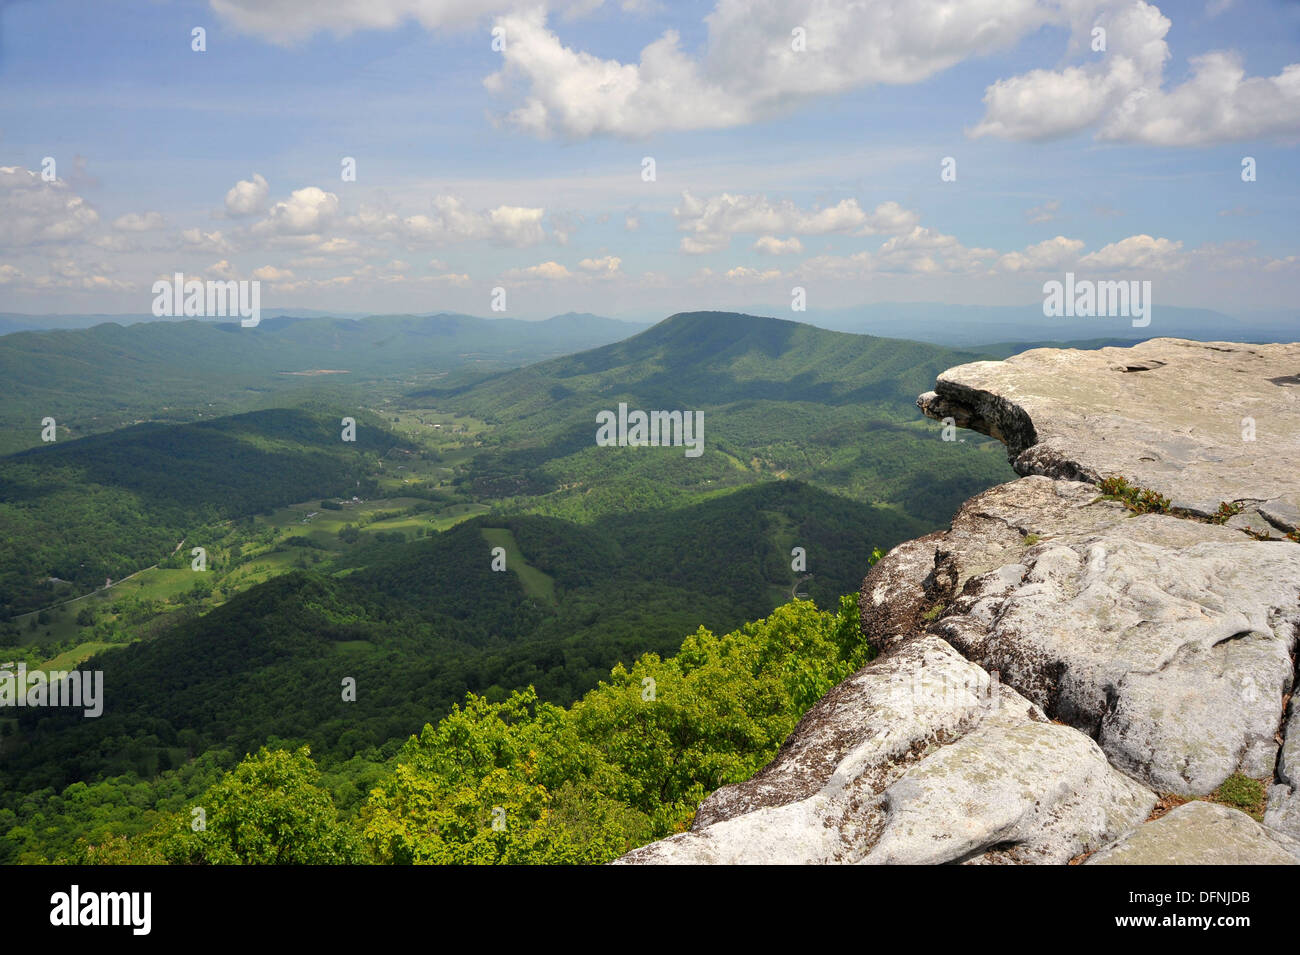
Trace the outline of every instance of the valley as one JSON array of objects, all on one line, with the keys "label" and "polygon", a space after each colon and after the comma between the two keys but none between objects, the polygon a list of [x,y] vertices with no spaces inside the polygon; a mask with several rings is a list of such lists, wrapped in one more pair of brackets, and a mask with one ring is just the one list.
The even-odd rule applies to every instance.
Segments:
[{"label": "valley", "polygon": [[[309,745],[343,812],[357,812],[405,738],[472,692],[499,703],[530,687],[540,701],[566,706],[645,653],[669,655],[701,625],[719,634],[765,616],[800,592],[825,609],[855,589],[869,555],[942,526],[960,501],[1011,473],[993,441],[945,442],[907,400],[941,368],[981,354],[824,331],[775,319],[696,312],[672,318],[623,342],[452,383],[417,386],[400,376],[375,393],[350,381],[336,394],[300,396],[294,405],[182,423],[148,422],[0,458],[0,521],[7,541],[45,541],[5,560],[0,657],[32,666],[80,665],[105,671],[106,713],[95,721],[26,712],[0,721],[4,769],[15,784],[0,804],[14,819],[63,819],[38,833],[19,823],[1,845],[9,860],[67,855],[88,839],[79,812],[102,818],[93,838],[142,832],[260,745]],[[708,422],[700,456],[684,456],[679,448],[599,447],[597,413],[622,401],[639,408],[685,408]],[[67,792],[110,780],[143,788],[138,806],[69,804]],[[360,688],[355,702],[342,703],[338,685],[345,676]],[[355,443],[339,440],[344,415],[357,419]],[[490,567],[495,547],[505,549],[505,573]],[[807,553],[806,573],[791,562],[795,547]],[[193,547],[204,547],[204,570],[196,570]]]}]

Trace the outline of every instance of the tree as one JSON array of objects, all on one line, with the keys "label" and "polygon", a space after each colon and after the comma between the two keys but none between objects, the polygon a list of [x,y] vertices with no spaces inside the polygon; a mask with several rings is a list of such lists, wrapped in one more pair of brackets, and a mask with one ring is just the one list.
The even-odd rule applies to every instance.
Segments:
[{"label": "tree", "polygon": [[349,864],[361,861],[360,846],[351,829],[339,822],[331,793],[318,785],[319,774],[307,746],[294,751],[260,749],[257,754],[247,757],[196,803],[204,810],[205,828],[197,833],[188,825],[164,846],[164,852],[171,863],[226,864]]}]

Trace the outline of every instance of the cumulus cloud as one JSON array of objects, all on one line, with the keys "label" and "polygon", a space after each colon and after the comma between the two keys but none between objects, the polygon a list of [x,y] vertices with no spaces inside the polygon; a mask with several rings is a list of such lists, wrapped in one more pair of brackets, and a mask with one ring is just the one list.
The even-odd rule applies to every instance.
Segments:
[{"label": "cumulus cloud", "polygon": [[255,173],[252,180],[240,180],[225,195],[225,208],[228,215],[238,217],[260,214],[266,210],[269,193],[269,186],[266,179]]},{"label": "cumulus cloud", "polygon": [[906,233],[889,238],[875,251],[866,250],[846,256],[834,255],[817,256],[804,261],[795,272],[802,278],[856,279],[872,274],[923,275],[954,274],[972,274],[986,269],[986,264],[998,257],[995,249],[966,246],[954,236],[917,226]]},{"label": "cumulus cloud", "polygon": [[21,246],[80,239],[99,222],[98,213],[80,196],[74,193],[63,180],[46,181],[36,172],[20,167],[0,167],[0,240],[0,245]]},{"label": "cumulus cloud", "polygon": [[97,292],[120,292],[132,290],[131,283],[110,277],[104,273],[112,272],[113,268],[102,262],[81,264],[70,259],[57,259],[49,263],[47,274],[32,278],[28,284],[37,291],[62,290]]},{"label": "cumulus cloud", "polygon": [[[1192,77],[1171,89],[1164,89],[1164,70],[1172,56],[1165,38],[1172,24],[1156,6],[1137,0],[1101,10],[1095,21],[1106,30],[1107,46],[1105,53],[1086,53],[1090,62],[1057,70],[1039,69],[995,82],[985,90],[985,118],[970,131],[973,136],[992,136],[1014,140],[1040,141],[1065,136],[1096,126],[1098,139],[1168,146],[1193,146],[1264,137],[1292,135],[1300,131],[1300,64],[1289,64],[1276,77],[1247,77],[1237,54],[1221,50],[1190,58]],[[1074,46],[1090,50],[1082,37],[1091,31],[1093,21],[1080,18],[1075,27]]]},{"label": "cumulus cloud", "polygon": [[88,241],[101,250],[113,252],[128,252],[138,250],[139,246],[135,240],[126,235],[110,234],[89,237]]},{"label": "cumulus cloud", "polygon": [[294,278],[293,272],[275,267],[270,265],[266,265],[255,269],[252,273],[252,277],[257,280],[277,282],[282,282],[290,280]]},{"label": "cumulus cloud", "polygon": [[[321,32],[344,36],[358,30],[391,29],[413,21],[430,30],[466,28],[489,17],[535,6],[537,0],[311,0],[209,0],[214,13],[239,30],[281,44],[291,44]],[[600,5],[600,0],[550,0],[550,7],[579,14]]]},{"label": "cumulus cloud", "polygon": [[[679,34],[671,29],[641,51],[638,61],[626,63],[567,47],[548,27],[541,9],[501,16],[495,21],[508,38],[502,68],[484,81],[491,91],[515,94],[523,101],[505,117],[509,123],[539,136],[585,137],[602,133],[641,138],[660,131],[729,127],[768,117],[812,96],[835,94],[868,85],[917,83],[968,58],[1007,48],[1045,24],[1066,20],[1060,5],[1049,0],[930,0],[880,0],[869,5],[852,0],[720,0],[706,19],[708,37],[699,56],[683,51]],[[796,51],[790,34],[795,24],[803,27],[805,49]]]},{"label": "cumulus cloud", "polygon": [[995,249],[967,247],[954,236],[918,226],[906,234],[889,238],[872,257],[873,267],[876,271],[928,273],[972,271],[998,254]]},{"label": "cumulus cloud", "polygon": [[1276,77],[1247,77],[1237,54],[1229,52],[1213,52],[1191,59],[1193,75],[1188,81],[1167,92],[1160,89],[1139,89],[1130,94],[1100,130],[1101,139],[1131,141],[1164,146],[1204,145],[1242,140],[1296,135],[1300,130],[1300,63],[1288,65]]},{"label": "cumulus cloud", "polygon": [[863,210],[855,199],[845,199],[832,206],[804,210],[788,199],[773,203],[762,195],[733,195],[726,193],[702,199],[684,191],[681,203],[674,211],[679,230],[688,233],[681,241],[681,250],[690,254],[716,252],[727,247],[733,234],[759,234],[769,236],[781,232],[799,235],[820,235],[834,233],[846,233],[855,235],[896,234],[916,228],[918,216],[893,201],[883,202],[870,212]]},{"label": "cumulus cloud", "polygon": [[447,195],[438,195],[432,200],[433,213],[407,216],[365,205],[355,215],[348,218],[349,225],[361,232],[380,238],[443,244],[471,240],[487,240],[501,245],[524,247],[543,242],[546,237],[543,221],[546,209],[503,205],[489,210],[477,211],[467,208],[460,199]]},{"label": "cumulus cloud", "polygon": [[726,278],[735,281],[769,281],[780,277],[782,273],[779,269],[769,269],[763,270],[740,266],[728,270],[725,274]]},{"label": "cumulus cloud", "polygon": [[232,251],[233,246],[224,234],[220,231],[205,232],[196,227],[182,230],[180,237],[184,244],[199,250],[224,254]]},{"label": "cumulus cloud", "polygon": [[1000,272],[1027,272],[1055,270],[1064,267],[1074,260],[1084,245],[1083,240],[1071,239],[1059,235],[1054,238],[1029,246],[1023,250],[1009,252],[999,257],[995,266]]},{"label": "cumulus cloud", "polygon": [[315,234],[332,221],[339,209],[339,199],[337,195],[314,186],[294,190],[288,199],[276,202],[270,208],[266,218],[258,222],[253,228],[254,233],[289,235],[304,235]]},{"label": "cumulus cloud", "polygon": [[511,269],[504,273],[505,278],[518,281],[543,280],[558,280],[571,278],[574,274],[564,266],[554,261],[549,261],[521,269]]},{"label": "cumulus cloud", "polygon": [[803,253],[803,245],[797,237],[793,237],[783,240],[774,236],[762,236],[754,244],[753,249],[758,252],[770,255],[794,254]]},{"label": "cumulus cloud", "polygon": [[587,273],[610,275],[618,272],[622,261],[620,257],[614,256],[606,256],[598,258],[585,258],[578,263],[578,267]]},{"label": "cumulus cloud", "polygon": [[1185,257],[1181,252],[1183,242],[1139,234],[1106,245],[1094,252],[1090,253],[1079,260],[1080,267],[1092,267],[1104,270],[1133,270],[1166,271],[1179,269],[1187,263]]},{"label": "cumulus cloud", "polygon": [[140,232],[161,230],[166,225],[164,217],[159,212],[151,212],[141,213],[130,213],[122,215],[113,221],[113,228],[125,232]]}]

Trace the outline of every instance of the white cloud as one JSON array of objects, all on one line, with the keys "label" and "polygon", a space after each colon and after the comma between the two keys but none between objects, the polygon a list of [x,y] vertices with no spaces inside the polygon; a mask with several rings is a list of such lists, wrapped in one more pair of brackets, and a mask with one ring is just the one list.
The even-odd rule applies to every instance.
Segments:
[{"label": "white cloud", "polygon": [[191,246],[200,250],[222,254],[228,253],[233,250],[233,246],[224,234],[220,231],[204,232],[198,228],[183,229],[180,235],[181,239],[187,246]]},{"label": "white cloud", "polygon": [[846,256],[824,255],[805,260],[795,271],[801,278],[856,279],[875,274],[920,275],[969,275],[983,270],[985,264],[999,256],[995,249],[964,246],[956,237],[918,226],[907,233],[889,238],[875,251],[863,251]]},{"label": "white cloud", "polygon": [[726,278],[735,281],[769,281],[780,277],[782,273],[779,269],[771,269],[763,270],[740,266],[728,270],[725,274]]},{"label": "white cloud", "polygon": [[758,252],[771,255],[796,254],[803,252],[803,245],[797,237],[793,237],[783,240],[771,235],[760,237],[754,244],[753,249]]},{"label": "white cloud", "polygon": [[122,292],[132,290],[131,282],[111,278],[101,273],[114,271],[104,262],[82,264],[69,259],[61,259],[50,262],[47,274],[34,277],[28,284],[36,290],[45,291],[56,289],[96,292]]},{"label": "white cloud", "polygon": [[[507,121],[534,134],[579,137],[607,134],[641,138],[660,131],[730,127],[773,115],[809,97],[835,94],[872,84],[917,83],[968,58],[1008,48],[1043,25],[1066,20],[1060,5],[1049,0],[879,0],[868,5],[857,0],[720,0],[706,19],[709,36],[699,57],[682,50],[678,32],[670,30],[642,50],[637,63],[622,63],[568,47],[548,27],[541,9],[497,18],[508,38],[502,68],[484,81],[495,92],[517,91],[522,103],[508,114]],[[794,51],[790,38],[795,24],[805,29],[806,50]]]},{"label": "white cloud", "polygon": [[1025,212],[1026,221],[1032,224],[1039,224],[1049,222],[1055,219],[1061,204],[1059,200],[1050,200],[1037,206],[1032,207]]},{"label": "white cloud", "polygon": [[[1191,58],[1192,77],[1166,92],[1163,73],[1171,55],[1165,37],[1172,24],[1155,6],[1138,0],[1100,13],[1095,20],[1107,30],[1107,51],[1083,54],[1091,59],[1086,64],[1055,70],[1039,69],[994,83],[985,90],[985,118],[971,130],[971,135],[1035,141],[1065,136],[1096,126],[1098,139],[1170,146],[1206,145],[1246,139],[1293,135],[1300,131],[1300,63],[1287,66],[1275,77],[1247,77],[1237,54],[1220,50]],[[1090,33],[1092,21],[1078,20],[1073,45],[1087,49],[1084,34]]]},{"label": "white cloud", "polygon": [[122,215],[113,221],[113,228],[125,232],[134,232],[155,231],[164,228],[166,224],[164,217],[160,213],[151,211],[143,213],[130,213]]},{"label": "white cloud", "polygon": [[542,223],[546,209],[502,205],[482,212],[471,210],[458,198],[447,195],[438,195],[432,200],[433,215],[419,214],[405,217],[370,206],[363,206],[356,215],[349,217],[348,224],[359,231],[383,239],[395,239],[410,242],[429,242],[441,244],[475,240],[485,240],[502,245],[522,247],[538,244],[547,238]]},{"label": "white cloud", "polygon": [[905,235],[889,238],[872,257],[873,269],[877,271],[930,273],[971,271],[998,254],[994,249],[967,247],[954,236],[918,226]]},{"label": "white cloud", "polygon": [[79,239],[99,221],[98,213],[81,197],[73,193],[66,182],[59,180],[47,182],[37,173],[21,167],[0,167],[0,239],[0,245],[21,246]]},{"label": "white cloud", "polygon": [[622,260],[616,256],[605,256],[598,258],[585,258],[578,263],[579,268],[589,273],[610,275],[619,271]]},{"label": "white cloud", "polygon": [[1131,141],[1166,146],[1205,145],[1251,139],[1292,136],[1300,132],[1300,63],[1288,65],[1275,77],[1246,77],[1237,53],[1213,52],[1191,59],[1193,74],[1189,80],[1166,93],[1158,88],[1133,91],[1100,130],[1101,139]]},{"label": "white cloud", "polygon": [[864,211],[854,198],[845,199],[832,206],[803,211],[789,199],[773,203],[762,195],[733,195],[725,193],[702,200],[684,191],[680,205],[674,211],[679,230],[689,234],[681,240],[680,248],[689,254],[715,252],[728,247],[732,234],[757,234],[770,236],[781,232],[799,235],[820,235],[834,233],[850,233],[854,235],[895,234],[907,232],[916,227],[919,216],[892,201],[882,203],[870,212]]},{"label": "white cloud", "polygon": [[504,277],[511,280],[523,281],[538,280],[558,280],[571,278],[573,274],[564,266],[554,261],[548,261],[537,265],[519,269],[512,269],[505,272]]},{"label": "white cloud", "polygon": [[1186,265],[1186,258],[1181,252],[1183,243],[1139,233],[1108,245],[1079,259],[1079,267],[1090,267],[1105,270],[1137,270],[1160,271],[1178,270]]},{"label": "white cloud", "polygon": [[117,252],[127,252],[139,250],[139,244],[133,239],[126,235],[110,234],[104,234],[91,237],[88,240],[91,244],[104,251]]},{"label": "white cloud", "polygon": [[1009,252],[999,257],[996,264],[997,270],[1005,272],[1028,272],[1057,270],[1073,262],[1084,245],[1083,240],[1071,239],[1059,235],[1054,238],[1029,246],[1023,250]]},{"label": "white cloud", "polygon": [[266,265],[255,269],[252,273],[252,278],[263,281],[280,282],[288,281],[294,278],[294,274],[288,270],[284,270],[270,265]]},{"label": "white cloud", "polygon": [[22,278],[24,274],[22,271],[11,265],[7,264],[0,264],[0,284],[6,284]]},{"label": "white cloud", "polygon": [[[310,0],[209,0],[214,12],[241,31],[282,44],[294,43],[322,31],[341,37],[358,30],[393,29],[413,20],[428,30],[463,29],[492,16],[535,6],[538,0]],[[580,13],[600,5],[600,0],[550,0],[550,6]]]},{"label": "white cloud", "polygon": [[334,218],[339,209],[339,199],[337,195],[312,186],[292,191],[289,199],[276,202],[270,208],[266,218],[252,227],[255,233],[290,235],[304,235],[317,233]]},{"label": "white cloud", "polygon": [[238,217],[260,214],[266,210],[269,193],[268,181],[260,175],[255,173],[252,180],[239,180],[225,195],[225,208],[228,215]]},{"label": "white cloud", "polygon": [[229,261],[223,259],[208,267],[207,273],[219,279],[228,280],[237,279],[238,274]]}]

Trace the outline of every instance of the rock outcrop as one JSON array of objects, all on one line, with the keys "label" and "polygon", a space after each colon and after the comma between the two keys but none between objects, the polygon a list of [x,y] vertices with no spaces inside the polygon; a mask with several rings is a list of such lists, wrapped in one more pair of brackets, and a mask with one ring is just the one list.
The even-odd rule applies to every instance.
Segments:
[{"label": "rock outcrop", "polygon": [[700,806],[693,830],[632,852],[622,862],[757,863],[823,863],[1064,862],[1101,846],[1143,821],[1156,803],[1156,795],[1110,767],[1098,746],[1081,732],[1050,722],[1039,708],[997,682],[938,638],[923,635],[839,685],[807,713],[772,763],[751,780],[718,790]]},{"label": "rock outcrop", "polygon": [[1110,865],[1300,865],[1300,841],[1260,825],[1245,814],[1232,808],[1201,801],[1186,803],[1158,819],[1136,829],[1090,857],[1085,864]]},{"label": "rock outcrop", "polygon": [[1033,349],[1003,361],[966,363],[939,375],[934,391],[921,396],[917,403],[929,417],[953,417],[956,424],[1002,439],[1017,472],[1096,482],[1120,472],[1132,482],[1170,496],[1173,505],[1209,517],[1222,502],[1250,502],[1268,522],[1285,531],[1300,525],[1300,488],[1291,465],[1300,453],[1300,344],[1251,345],[1154,339],[1131,347],[1094,350]]},{"label": "rock outcrop", "polygon": [[[863,633],[881,655],[814,705],[767,767],[746,783],[721,788],[700,806],[692,830],[632,852],[623,862],[1065,863],[1089,855],[1088,863],[1300,862],[1300,719],[1290,707],[1300,620],[1300,544],[1283,536],[1300,525],[1300,481],[1291,475],[1300,440],[1300,345],[1244,345],[1156,339],[1131,348],[1090,351],[1036,349],[1002,362],[978,362],[948,370],[918,403],[925,414],[998,437],[1021,478],[979,494],[963,506],[948,530],[897,546],[868,573],[859,596]],[[1207,797],[1235,773],[1270,784],[1263,825],[1237,811],[1197,799],[1147,823],[1159,794]],[[1117,476],[1172,500],[1165,513],[1137,513],[1098,492],[1102,479]]]}]

